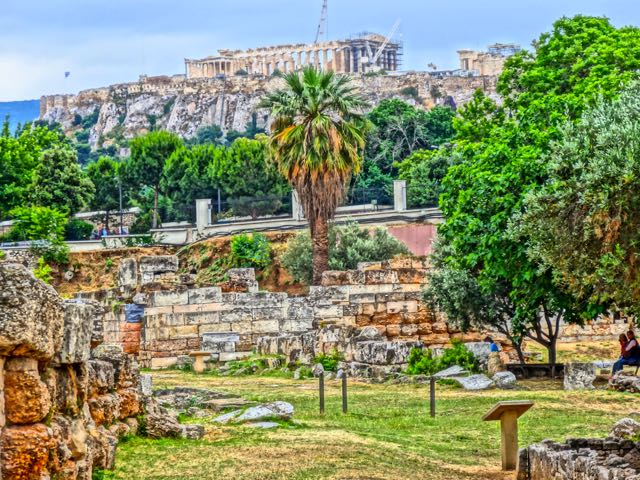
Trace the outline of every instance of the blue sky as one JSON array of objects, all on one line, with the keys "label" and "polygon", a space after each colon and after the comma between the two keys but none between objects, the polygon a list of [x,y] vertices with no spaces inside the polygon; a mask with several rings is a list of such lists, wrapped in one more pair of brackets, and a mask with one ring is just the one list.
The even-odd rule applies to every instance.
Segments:
[{"label": "blue sky", "polygon": [[[184,57],[198,57],[213,54],[219,48],[244,48],[275,44],[313,41],[323,0],[0,0],[0,101],[36,98],[43,94],[73,93],[82,89],[135,80],[142,74],[152,75],[182,73]],[[363,31],[388,32],[397,18],[403,19],[398,36],[405,44],[404,69],[424,70],[430,61],[442,68],[455,68],[457,61],[456,50],[462,48],[482,48],[493,42],[516,42],[526,46],[543,31],[548,31],[556,18],[578,14],[605,15],[617,26],[640,25],[640,1],[631,0],[329,0],[329,38],[341,38]],[[71,71],[70,78],[64,78],[64,71]]]}]

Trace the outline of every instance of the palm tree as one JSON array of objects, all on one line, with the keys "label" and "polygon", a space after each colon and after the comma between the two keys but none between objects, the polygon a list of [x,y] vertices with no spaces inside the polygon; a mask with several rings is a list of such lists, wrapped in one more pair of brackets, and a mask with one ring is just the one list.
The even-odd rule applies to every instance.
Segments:
[{"label": "palm tree", "polygon": [[363,112],[367,104],[347,77],[336,75],[332,72],[320,72],[310,66],[299,72],[290,73],[284,76],[285,87],[266,96],[261,103],[261,107],[270,109],[274,118],[269,139],[269,152],[281,171],[297,192],[310,228],[313,252],[313,284],[320,284],[322,274],[328,267],[328,224],[344,197],[346,187],[353,173],[358,173],[362,164],[366,131],[369,126]]}]

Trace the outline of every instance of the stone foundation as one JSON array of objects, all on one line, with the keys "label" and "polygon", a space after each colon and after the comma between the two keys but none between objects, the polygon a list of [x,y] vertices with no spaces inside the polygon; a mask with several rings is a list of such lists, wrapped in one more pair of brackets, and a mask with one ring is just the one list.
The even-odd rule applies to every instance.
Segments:
[{"label": "stone foundation", "polygon": [[63,301],[53,288],[36,279],[23,265],[0,262],[0,476],[4,480],[44,479],[91,480],[93,469],[113,469],[118,438],[137,431],[139,414],[159,409],[140,387],[137,361],[122,351],[121,345],[98,345],[91,351],[91,343],[98,343],[96,336],[100,336],[103,316],[101,306],[95,302]]}]

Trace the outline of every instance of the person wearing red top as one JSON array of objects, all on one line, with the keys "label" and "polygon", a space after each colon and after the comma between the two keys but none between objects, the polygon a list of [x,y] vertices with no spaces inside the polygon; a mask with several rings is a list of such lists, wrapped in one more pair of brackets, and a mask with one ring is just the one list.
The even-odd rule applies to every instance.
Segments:
[{"label": "person wearing red top", "polygon": [[640,365],[640,347],[633,331],[629,330],[627,334],[628,341],[623,350],[621,358],[615,362],[612,370],[614,375],[623,369],[625,365]]}]

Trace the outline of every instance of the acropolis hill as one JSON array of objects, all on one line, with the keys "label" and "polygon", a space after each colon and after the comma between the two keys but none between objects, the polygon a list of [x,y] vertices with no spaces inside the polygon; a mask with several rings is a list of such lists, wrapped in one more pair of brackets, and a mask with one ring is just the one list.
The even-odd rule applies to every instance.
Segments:
[{"label": "acropolis hill", "polygon": [[259,128],[269,127],[268,112],[256,108],[261,96],[283,85],[282,80],[273,73],[294,71],[306,65],[350,75],[373,107],[383,99],[396,98],[427,108],[442,104],[459,107],[469,100],[476,89],[480,89],[497,100],[496,81],[505,59],[518,48],[512,45],[492,45],[487,52],[460,50],[460,69],[448,71],[418,72],[400,72],[401,44],[384,41],[384,37],[374,34],[365,34],[353,39],[315,44],[288,45],[241,51],[220,50],[218,55],[198,60],[185,59],[186,74],[150,77],[142,75],[138,81],[82,91],[75,95],[53,95],[41,97],[40,119],[60,123],[68,135],[78,130],[82,119],[97,114],[97,119],[90,129],[88,143],[93,148],[111,145],[122,145],[124,140],[145,132],[152,128],[169,130],[187,138],[194,136],[200,126],[219,125],[225,132],[231,130],[243,131],[250,122]]}]

